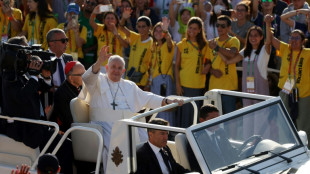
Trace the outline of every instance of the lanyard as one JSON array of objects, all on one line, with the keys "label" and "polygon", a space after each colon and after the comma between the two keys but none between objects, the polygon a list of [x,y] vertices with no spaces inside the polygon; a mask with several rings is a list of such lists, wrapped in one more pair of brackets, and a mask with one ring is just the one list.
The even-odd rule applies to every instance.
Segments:
[{"label": "lanyard", "polygon": [[[217,57],[217,52],[214,50],[213,50],[215,55],[211,62],[211,66],[213,64]],[[225,40],[225,41],[221,47],[221,48],[225,48],[224,47],[226,44],[231,38],[230,36],[229,38]]]},{"label": "lanyard", "polygon": [[[296,70],[295,72],[296,69],[297,63],[299,60],[300,55],[302,51],[302,47],[298,54],[294,64],[294,79],[296,76]],[[290,57],[290,61],[288,73],[289,78],[290,78],[291,70],[292,63],[293,59],[292,55],[293,51],[291,49]]]},{"label": "lanyard", "polygon": [[[252,65],[252,75],[251,73],[252,77],[254,77],[254,67],[255,61],[258,55],[256,54],[255,53],[254,59]],[[249,76],[250,66],[250,56],[248,60],[247,72],[247,76]]]},{"label": "lanyard", "polygon": [[[155,51],[156,57],[155,64],[156,66],[157,58],[157,53],[158,53],[159,62],[158,67],[158,71],[162,78],[165,79],[167,76],[171,66],[172,66],[172,61],[171,63],[167,70],[167,71],[164,75],[161,70],[162,61],[161,56],[162,56],[161,52],[162,44],[160,47],[158,51],[157,51],[157,47],[155,44]],[[155,66],[154,67],[155,69]]]},{"label": "lanyard", "polygon": [[[111,45],[112,43],[112,54],[115,54],[116,52],[116,39],[114,35],[113,37]],[[107,29],[105,32],[106,32],[106,45],[109,46],[109,37]]]},{"label": "lanyard", "polygon": [[6,20],[7,22],[6,18],[7,20],[6,15],[4,15],[3,25],[2,30],[2,36],[5,32],[6,26]]},{"label": "lanyard", "polygon": [[201,59],[202,57],[201,50],[196,46],[189,40],[188,41],[198,52],[199,53],[198,56],[197,62],[196,69],[195,73],[198,74],[200,70],[200,65],[202,64],[201,61],[202,63]]}]

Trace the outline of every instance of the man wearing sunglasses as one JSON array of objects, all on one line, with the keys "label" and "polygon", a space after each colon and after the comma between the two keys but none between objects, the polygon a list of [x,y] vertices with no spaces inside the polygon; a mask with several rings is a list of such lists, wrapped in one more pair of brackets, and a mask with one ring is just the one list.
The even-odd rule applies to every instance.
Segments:
[{"label": "man wearing sunglasses", "polygon": [[[310,8],[306,0],[292,0],[292,3],[286,8],[284,10],[282,14],[284,14],[291,11],[301,9],[310,9]],[[288,43],[289,42],[289,38],[291,31],[291,27],[284,22],[282,21],[281,20],[280,29],[281,27],[280,34],[281,41]],[[306,23],[306,16],[303,14],[298,14],[298,15],[292,18],[295,22],[300,23]]]},{"label": "man wearing sunglasses", "polygon": [[53,74],[53,84],[55,87],[59,87],[63,82],[65,80],[65,76],[64,69],[66,63],[73,60],[72,56],[68,54],[65,54],[68,42],[68,39],[66,35],[63,30],[54,28],[56,29],[54,29],[50,30],[47,34],[47,40],[50,53],[51,52],[55,54],[57,58],[53,58],[51,59],[57,61],[56,71]]},{"label": "man wearing sunglasses", "polygon": [[[240,46],[240,42],[236,37],[232,37],[227,34],[231,29],[231,20],[228,16],[222,15],[218,17],[216,25],[219,37],[209,41],[209,48],[205,54],[207,58],[207,62],[211,67],[209,71],[211,75],[209,83],[209,90],[215,89],[236,90],[238,89],[238,81],[236,67],[235,63],[229,65],[225,63],[225,59],[230,59],[237,55]],[[223,104],[223,108],[224,114],[235,110],[235,98],[228,96],[224,96],[222,99]]]},{"label": "man wearing sunglasses", "polygon": [[[87,69],[96,61],[97,57],[97,41],[95,36],[94,38],[94,31],[89,22],[89,19],[91,14],[93,10],[97,5],[97,0],[84,0],[84,2],[82,6],[82,13],[80,13],[79,20],[80,25],[85,26],[87,29],[87,35],[86,42],[83,46],[82,48],[84,56],[84,58],[80,60],[81,62],[85,67],[85,69]],[[96,23],[100,23],[96,18],[95,21]]]}]

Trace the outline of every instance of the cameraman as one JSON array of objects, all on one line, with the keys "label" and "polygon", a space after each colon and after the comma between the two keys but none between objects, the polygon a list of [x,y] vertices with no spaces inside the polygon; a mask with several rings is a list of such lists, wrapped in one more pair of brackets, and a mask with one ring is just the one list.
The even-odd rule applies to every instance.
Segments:
[{"label": "cameraman", "polygon": [[[13,68],[15,63],[21,60],[15,56],[17,61],[13,61],[14,64],[3,64],[3,62],[7,62],[6,58],[11,58],[12,54],[18,51],[14,49],[9,53],[11,57],[4,57],[4,61],[2,62],[2,87],[3,115],[7,115],[13,117],[19,117],[39,120],[44,114],[42,106],[40,102],[39,93],[39,88],[45,85],[39,78],[40,71],[43,64],[41,60],[38,56],[34,56],[28,57],[28,61],[27,67],[19,67],[22,68],[27,68],[27,72],[25,73],[17,68]],[[5,126],[5,134],[17,141],[22,142],[26,145],[32,148],[36,148],[38,147],[42,150],[54,131],[49,128],[50,127],[15,121],[11,122],[8,121]],[[72,165],[73,155],[71,141],[66,140],[56,155],[59,159],[61,164],[63,173],[72,173]],[[12,44],[28,46],[27,41],[25,37],[14,37],[8,40],[8,43]],[[53,142],[48,150],[48,153],[52,151],[60,139],[61,135],[58,135]]]}]

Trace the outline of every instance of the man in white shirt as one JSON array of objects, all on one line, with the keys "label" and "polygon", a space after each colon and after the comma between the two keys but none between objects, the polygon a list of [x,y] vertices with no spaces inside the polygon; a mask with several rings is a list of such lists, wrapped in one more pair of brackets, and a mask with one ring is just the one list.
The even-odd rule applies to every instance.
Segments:
[{"label": "man in white shirt", "polygon": [[[188,173],[190,170],[184,169],[181,165],[176,162],[167,144],[168,136],[168,131],[162,130],[148,129],[149,141],[145,143],[142,147],[137,150],[137,169],[136,174],[173,174]],[[163,119],[159,118],[155,118],[148,123],[152,124],[156,124],[166,126],[170,123]]]},{"label": "man in white shirt", "polygon": [[[99,53],[99,56],[95,64],[86,71],[82,77],[84,85],[80,94],[79,97],[84,100],[89,104],[89,111],[91,123],[97,124],[101,125],[103,129],[104,147],[103,153],[104,159],[103,163],[105,168],[106,166],[107,158],[110,141],[111,132],[114,122],[118,120],[132,117],[135,113],[139,111],[144,107],[153,108],[157,108],[173,102],[178,102],[180,106],[183,104],[183,100],[170,100],[161,96],[148,92],[143,91],[133,82],[121,78],[125,70],[125,63],[123,58],[117,55],[108,54],[108,47],[104,46]],[[107,75],[100,72],[100,68],[103,62],[109,58],[106,68]],[[140,139],[143,139],[143,133],[139,130]]]}]

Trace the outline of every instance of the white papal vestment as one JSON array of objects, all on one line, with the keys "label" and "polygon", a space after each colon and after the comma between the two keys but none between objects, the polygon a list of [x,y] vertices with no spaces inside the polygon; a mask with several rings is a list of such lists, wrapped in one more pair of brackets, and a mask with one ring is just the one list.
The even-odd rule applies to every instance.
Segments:
[{"label": "white papal vestment", "polygon": [[[114,122],[121,119],[128,118],[132,117],[136,112],[140,111],[143,107],[152,108],[156,108],[160,107],[162,103],[163,97],[152,93],[141,90],[135,83],[128,80],[121,79],[119,82],[114,82],[110,80],[106,74],[100,73],[94,74],[92,71],[92,67],[90,67],[84,74],[82,77],[84,83],[83,88],[79,96],[82,99],[86,101],[89,105],[89,112],[91,123],[99,124],[102,126],[103,130],[104,148],[103,153],[104,159],[103,163],[105,168],[107,163],[107,159],[111,133],[112,127]],[[112,104],[114,100],[117,105],[114,111]],[[147,136],[144,131],[143,140],[147,140]],[[143,133],[139,130],[140,139],[142,140],[142,135]]]}]

